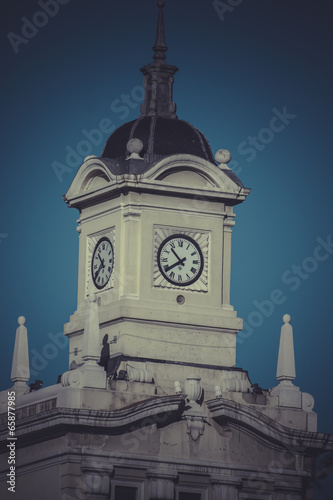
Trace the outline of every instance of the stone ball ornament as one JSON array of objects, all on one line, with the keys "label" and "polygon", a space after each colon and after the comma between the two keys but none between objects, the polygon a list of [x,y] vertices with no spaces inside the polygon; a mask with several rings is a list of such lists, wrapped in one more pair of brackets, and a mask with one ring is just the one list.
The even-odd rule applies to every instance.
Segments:
[{"label": "stone ball ornament", "polygon": [[283,322],[286,323],[290,323],[291,319],[291,316],[289,314],[285,314],[283,317]]},{"label": "stone ball ornament", "polygon": [[215,160],[220,164],[228,164],[231,160],[231,154],[228,150],[224,149],[220,149],[216,152],[215,156]]},{"label": "stone ball ornament", "polygon": [[18,324],[21,326],[25,325],[26,321],[26,318],[23,316],[19,316],[18,319]]},{"label": "stone ball ornament", "polygon": [[127,151],[131,154],[133,153],[140,154],[143,149],[143,144],[141,140],[136,138],[131,138],[127,143],[126,148],[127,146]]}]

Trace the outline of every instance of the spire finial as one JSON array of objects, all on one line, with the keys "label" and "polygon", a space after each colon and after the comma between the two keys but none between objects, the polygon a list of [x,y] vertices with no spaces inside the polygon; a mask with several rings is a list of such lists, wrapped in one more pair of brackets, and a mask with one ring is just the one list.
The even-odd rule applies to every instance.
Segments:
[{"label": "spire finial", "polygon": [[145,99],[140,109],[142,115],[149,116],[158,116],[172,118],[177,118],[176,113],[176,104],[172,101],[173,87],[173,76],[179,68],[175,66],[170,65],[165,61],[167,48],[165,40],[164,13],[163,9],[165,4],[163,0],[158,0],[157,5],[159,9],[157,31],[155,44],[153,47],[153,62],[142,67],[141,70],[145,77],[144,83],[145,89]]},{"label": "spire finial", "polygon": [[156,60],[164,60],[167,58],[165,53],[168,49],[166,45],[165,37],[164,14],[163,10],[165,3],[163,0],[158,0],[157,5],[159,8],[158,22],[157,29],[155,45],[153,46],[154,54],[153,58]]}]

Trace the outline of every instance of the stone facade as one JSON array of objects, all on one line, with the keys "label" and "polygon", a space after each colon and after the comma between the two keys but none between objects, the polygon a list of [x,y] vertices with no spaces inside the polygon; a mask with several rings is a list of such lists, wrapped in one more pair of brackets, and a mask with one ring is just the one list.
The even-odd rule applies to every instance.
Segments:
[{"label": "stone facade", "polygon": [[[207,140],[195,127],[178,119],[172,97],[173,76],[177,68],[165,63],[163,4],[160,0],[157,38],[154,48],[154,62],[144,67],[146,95],[138,121],[121,126],[108,140],[101,157],[88,156],[79,169],[64,199],[69,206],[79,210],[79,240],[78,306],[63,330],[69,339],[69,367],[57,385],[40,389],[38,383],[29,389],[28,339],[25,318],[20,317],[16,336],[12,374],[13,387],[0,393],[0,495],[6,499],[15,490],[16,499],[53,500],[311,500],[316,455],[333,449],[333,437],[318,433],[313,397],[294,386],[295,372],[293,334],[289,314],[283,317],[277,374],[278,385],[269,391],[252,384],[246,371],[236,367],[236,335],[242,328],[242,322],[230,301],[231,235],[234,219],[233,207],[244,201],[250,192],[227,166],[231,153],[219,149],[214,159]],[[16,425],[9,418],[15,405]],[[161,258],[163,247],[172,257]]]},{"label": "stone facade", "polygon": [[[154,499],[247,499],[298,500],[311,498],[314,456],[323,450],[332,448],[332,438],[308,430],[313,424],[311,409],[280,407],[277,395],[253,393],[240,384],[232,390],[222,390],[222,396],[217,397],[202,384],[200,376],[192,374],[179,384],[187,389],[187,394],[164,395],[162,389],[156,383],[121,380],[108,381],[106,389],[86,388],[75,379],[18,397],[16,438],[18,442],[16,476],[16,498],[24,499],[28,490],[31,499],[117,499],[121,498]],[[248,381],[246,372],[230,369],[220,373],[220,378]],[[1,467],[3,496],[6,490],[7,450],[3,450],[3,461]],[[5,445],[8,434],[6,427],[7,413],[1,414],[2,426],[1,440]],[[218,376],[216,371],[210,374],[212,378]]]}]

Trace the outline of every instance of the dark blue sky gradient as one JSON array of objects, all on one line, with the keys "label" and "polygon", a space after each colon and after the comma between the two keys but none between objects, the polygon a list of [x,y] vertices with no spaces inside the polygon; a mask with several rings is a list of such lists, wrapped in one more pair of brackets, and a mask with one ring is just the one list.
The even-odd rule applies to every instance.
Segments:
[{"label": "dark blue sky gradient", "polygon": [[[174,97],[178,116],[197,126],[208,137],[214,154],[218,148],[230,149],[234,167],[245,186],[253,188],[244,205],[238,206],[232,246],[232,303],[246,323],[259,319],[257,303],[270,299],[272,290],[280,289],[284,298],[283,305],[275,305],[259,326],[238,345],[237,364],[248,370],[251,380],[265,388],[276,386],[275,374],[282,315],[291,314],[294,331],[297,376],[295,384],[315,397],[320,432],[333,432],[330,372],[332,355],[333,293],[333,253],[325,261],[315,262],[317,269],[298,282],[290,281],[293,265],[303,265],[304,260],[314,255],[318,237],[326,240],[332,234],[332,56],[331,1],[307,2],[299,0],[246,0],[220,20],[211,1],[167,0],[165,9],[168,62],[181,68],[175,77]],[[18,315],[26,315],[31,354],[44,366],[32,379],[41,378],[46,386],[55,383],[58,375],[67,369],[67,346],[45,349],[51,359],[45,360],[43,349],[51,340],[47,333],[58,334],[76,308],[78,241],[76,227],[77,211],[66,207],[61,197],[68,189],[77,169],[64,173],[60,183],[51,165],[56,161],[66,165],[66,145],[75,149],[84,138],[82,131],[96,129],[103,118],[110,118],[115,128],[139,115],[139,103],[132,100],[133,110],[126,106],[128,117],[110,108],[113,102],[143,83],[139,68],[151,61],[157,14],[156,2],[71,0],[25,44],[20,44],[16,55],[7,37],[9,31],[21,35],[24,16],[30,20],[41,9],[36,1],[5,1],[1,5],[1,48],[3,73],[1,98],[2,126],[1,185],[0,189],[1,211],[0,233],[2,326],[0,359],[2,390],[10,385],[11,361]],[[297,116],[258,151],[249,152],[249,139],[268,127],[276,109],[281,112],[285,106],[288,113]],[[108,134],[104,134],[100,143],[92,147],[92,154],[100,155]]]}]

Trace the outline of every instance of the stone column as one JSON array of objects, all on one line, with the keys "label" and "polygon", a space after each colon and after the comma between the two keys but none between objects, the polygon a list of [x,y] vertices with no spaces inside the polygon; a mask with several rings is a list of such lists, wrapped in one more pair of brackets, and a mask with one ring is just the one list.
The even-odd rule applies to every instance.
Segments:
[{"label": "stone column", "polygon": [[149,494],[148,496],[149,500],[174,500],[174,482],[176,481],[178,474],[174,471],[166,469],[154,469],[147,471],[147,476],[150,480],[149,485]]},{"label": "stone column", "polygon": [[105,500],[109,499],[109,496],[111,485],[110,479],[114,471],[113,465],[103,461],[88,460],[83,460],[81,468],[84,473],[82,480],[82,487],[84,494],[84,499],[89,500]]},{"label": "stone column", "polygon": [[226,477],[216,476],[212,476],[210,481],[213,486],[213,500],[238,500],[238,491],[241,484],[241,480],[236,477],[232,477],[224,476]]},{"label": "stone column", "polygon": [[274,485],[274,491],[276,494],[276,500],[304,500],[312,498],[312,496],[309,491],[309,496],[304,492],[301,491],[301,486],[296,484],[292,484],[291,482],[287,483],[284,481],[276,481]]}]

